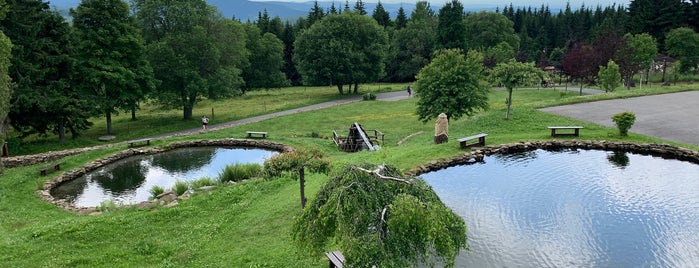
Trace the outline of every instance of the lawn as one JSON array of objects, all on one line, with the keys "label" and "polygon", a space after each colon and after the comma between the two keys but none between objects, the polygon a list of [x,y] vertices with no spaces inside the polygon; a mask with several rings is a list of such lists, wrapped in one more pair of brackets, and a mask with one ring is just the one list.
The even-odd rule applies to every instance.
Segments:
[{"label": "lawn", "polygon": [[[128,267],[179,267],[186,266],[243,267],[327,267],[323,255],[298,252],[290,236],[290,225],[300,212],[298,201],[298,182],[290,179],[267,181],[256,179],[195,195],[172,208],[140,209],[133,208],[112,210],[95,216],[73,214],[40,200],[35,191],[49,178],[38,176],[39,165],[6,169],[0,181],[0,262],[9,267],[86,267],[105,266]],[[325,151],[334,163],[351,162],[389,163],[406,170],[437,159],[448,158],[464,153],[454,139],[483,132],[489,133],[487,144],[493,144],[550,139],[547,125],[580,125],[586,127],[578,139],[666,143],[699,150],[699,146],[675,143],[632,133],[627,137],[618,137],[616,129],[537,111],[539,107],[609,98],[651,94],[688,89],[654,87],[643,91],[621,90],[613,94],[581,97],[574,93],[550,90],[518,90],[514,93],[511,120],[505,120],[505,91],[493,90],[490,97],[491,108],[474,116],[451,121],[449,126],[450,142],[439,145],[432,145],[434,122],[420,123],[415,114],[416,98],[391,102],[365,101],[271,119],[238,127],[186,136],[155,140],[152,144],[159,147],[179,140],[243,138],[246,130],[260,130],[269,132],[269,140],[296,146],[316,146]],[[358,122],[368,129],[378,129],[387,134],[380,151],[370,152],[346,153],[338,151],[330,139],[333,129],[346,131],[352,122]],[[64,170],[78,168],[85,163],[127,149],[124,144],[64,158]],[[310,200],[328,178],[324,175],[312,174],[306,181],[307,194]],[[171,129],[166,126],[157,127],[132,137],[176,130],[180,127],[191,128],[192,121]],[[280,104],[269,112],[302,105],[300,100],[289,107]],[[144,123],[151,115],[143,111],[139,122]],[[244,115],[226,115],[222,112],[219,118],[236,118]],[[221,108],[234,105],[220,102]],[[259,101],[247,105],[258,107]],[[247,110],[239,107],[230,110]],[[143,126],[134,129],[151,128]],[[247,115],[263,113],[259,111]]]}]

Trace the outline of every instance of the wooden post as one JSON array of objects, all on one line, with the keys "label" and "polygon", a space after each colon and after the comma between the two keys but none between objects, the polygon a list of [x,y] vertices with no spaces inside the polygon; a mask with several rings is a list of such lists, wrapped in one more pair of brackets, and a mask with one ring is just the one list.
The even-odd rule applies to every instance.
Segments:
[{"label": "wooden post", "polygon": [[214,120],[215,119],[214,108],[213,106],[211,109],[211,120]]},{"label": "wooden post", "polygon": [[2,150],[2,157],[9,157],[9,155],[8,142],[4,142]]}]

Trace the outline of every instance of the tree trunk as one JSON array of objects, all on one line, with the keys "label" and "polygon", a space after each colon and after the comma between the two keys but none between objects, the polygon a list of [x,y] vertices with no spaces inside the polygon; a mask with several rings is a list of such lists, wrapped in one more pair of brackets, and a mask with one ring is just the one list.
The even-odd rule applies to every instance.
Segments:
[{"label": "tree trunk", "polygon": [[359,83],[356,83],[355,81],[354,88],[354,94],[358,94]]},{"label": "tree trunk", "polygon": [[112,123],[111,112],[106,112],[106,116],[107,130],[107,134],[111,135],[113,134]]},{"label": "tree trunk", "polygon": [[300,189],[300,193],[301,203],[302,209],[304,209],[306,204],[305,191],[305,172],[303,167],[299,169],[299,175]]},{"label": "tree trunk", "polygon": [[337,85],[337,89],[338,89],[340,95],[344,94],[343,89],[343,85],[338,83]]},{"label": "tree trunk", "polygon": [[582,97],[583,83],[581,79],[580,84],[579,96],[580,94]]},{"label": "tree trunk", "polygon": [[132,121],[136,121],[137,120],[136,117],[136,109],[134,106],[131,110],[131,119]]},{"label": "tree trunk", "polygon": [[508,90],[507,106],[506,115],[506,119],[509,119],[511,103],[512,103],[512,96],[513,90],[514,89],[510,88]]},{"label": "tree trunk", "polygon": [[59,135],[59,141],[62,143],[66,141],[65,132],[65,121],[63,120],[59,120],[57,127],[58,137]]}]

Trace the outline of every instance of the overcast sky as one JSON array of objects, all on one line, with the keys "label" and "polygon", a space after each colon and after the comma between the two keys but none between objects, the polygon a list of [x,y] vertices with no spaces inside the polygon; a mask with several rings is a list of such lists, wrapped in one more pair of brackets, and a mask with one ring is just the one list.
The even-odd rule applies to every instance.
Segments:
[{"label": "overcast sky", "polygon": [[[459,0],[465,7],[472,6],[489,6],[502,7],[507,6],[511,3],[515,6],[528,6],[537,7],[546,4],[550,6],[555,6],[564,5],[568,1],[574,10],[578,8],[584,3],[586,7],[595,7],[599,5],[603,7],[610,6],[613,4],[622,5],[627,7],[632,0],[598,0],[570,1],[520,0]],[[416,0],[381,0],[382,3],[403,3],[411,5],[418,1]],[[445,3],[452,0],[427,0],[433,6],[441,6]],[[272,1],[295,2],[309,2],[314,0],[251,0],[254,1]],[[378,0],[362,0],[365,2],[378,2]],[[331,2],[334,0],[319,0],[319,2]],[[335,2],[344,3],[346,0],[335,0]],[[353,4],[356,0],[352,0],[348,1]]]}]

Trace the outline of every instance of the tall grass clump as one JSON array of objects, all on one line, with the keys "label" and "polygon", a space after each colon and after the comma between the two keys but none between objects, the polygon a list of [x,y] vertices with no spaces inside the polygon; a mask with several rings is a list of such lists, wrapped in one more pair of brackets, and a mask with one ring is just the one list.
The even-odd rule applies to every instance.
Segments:
[{"label": "tall grass clump", "polygon": [[183,181],[177,180],[175,184],[172,189],[173,192],[179,196],[179,195],[183,195],[188,189],[189,191],[189,184],[185,181]]},{"label": "tall grass clump", "polygon": [[217,181],[209,177],[203,177],[190,183],[192,189],[198,189],[207,186],[213,186],[217,184]]},{"label": "tall grass clump", "polygon": [[222,182],[233,181],[237,182],[238,181],[246,180],[251,178],[259,176],[261,170],[261,166],[256,163],[236,163],[232,165],[227,165],[224,169],[219,175],[219,180]]},{"label": "tall grass clump", "polygon": [[151,199],[154,199],[159,195],[165,192],[165,190],[162,186],[156,185],[154,185],[149,191],[151,195]]}]

